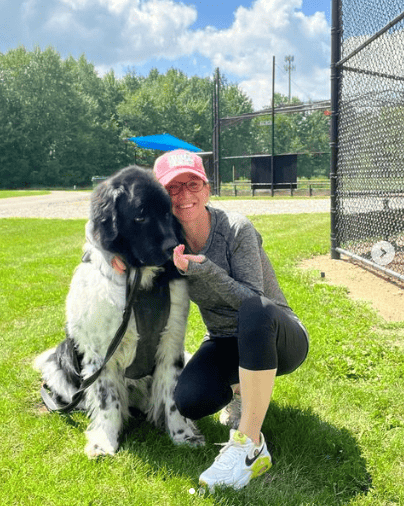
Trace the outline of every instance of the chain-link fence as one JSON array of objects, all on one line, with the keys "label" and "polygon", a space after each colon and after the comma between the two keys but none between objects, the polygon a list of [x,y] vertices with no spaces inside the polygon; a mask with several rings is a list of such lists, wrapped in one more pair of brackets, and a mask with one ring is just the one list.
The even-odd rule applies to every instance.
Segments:
[{"label": "chain-link fence", "polygon": [[331,170],[332,188],[332,254],[335,259],[341,254],[346,254],[404,281],[404,14],[404,0],[333,0],[332,67],[332,118],[331,137],[332,159]]},{"label": "chain-link fence", "polygon": [[[252,104],[247,100],[239,104],[240,113],[235,116],[227,116],[226,111],[234,110],[233,97],[222,83],[218,68],[215,73],[212,114],[213,118],[212,153],[213,162],[211,175],[213,195],[220,195],[225,188],[237,195],[259,192],[267,192],[268,188],[272,195],[276,192],[280,192],[289,191],[312,195],[329,194],[329,178],[330,162],[329,141],[330,119],[330,101],[326,100],[302,103],[295,96],[290,100],[280,93],[275,93],[275,57],[273,57],[272,84],[272,104],[259,111],[252,111]],[[266,177],[257,181],[254,175],[254,160],[265,158],[269,165],[263,168]],[[296,156],[296,170],[289,170],[285,159],[290,156]]]}]

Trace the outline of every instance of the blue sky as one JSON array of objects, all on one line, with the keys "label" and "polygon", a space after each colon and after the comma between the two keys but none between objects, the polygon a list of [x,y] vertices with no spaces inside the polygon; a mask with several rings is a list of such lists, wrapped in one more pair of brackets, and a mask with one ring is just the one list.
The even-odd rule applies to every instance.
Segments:
[{"label": "blue sky", "polygon": [[128,67],[134,67],[138,74],[145,75],[154,67],[163,72],[172,67],[180,69],[188,75],[211,76],[216,66],[232,82],[236,82],[253,101],[255,109],[259,109],[269,104],[272,79],[272,55],[276,56],[276,91],[288,95],[288,76],[284,69],[285,55],[293,55],[296,68],[292,74],[292,94],[305,101],[329,98],[330,36],[330,22],[331,0],[228,0],[220,2],[209,0],[52,0],[0,0],[0,52],[4,53],[22,44],[30,50],[36,45],[43,49],[51,44],[64,57],[71,55],[76,58],[83,54],[94,64],[100,75],[112,68],[120,77]]},{"label": "blue sky", "polygon": [[[196,28],[202,28],[208,25],[214,26],[218,29],[224,29],[230,27],[234,20],[234,11],[240,6],[247,8],[251,8],[253,1],[228,0],[220,2],[208,1],[191,1],[182,1],[187,5],[192,5],[196,7],[198,11],[198,19],[194,26]],[[331,0],[303,0],[302,7],[302,11],[307,15],[312,15],[319,11],[325,12],[327,20],[331,23]]]}]

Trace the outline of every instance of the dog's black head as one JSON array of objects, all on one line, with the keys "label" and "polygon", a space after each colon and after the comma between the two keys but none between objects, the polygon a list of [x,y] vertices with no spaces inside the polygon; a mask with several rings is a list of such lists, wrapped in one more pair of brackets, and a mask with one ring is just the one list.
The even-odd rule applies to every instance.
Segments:
[{"label": "dog's black head", "polygon": [[179,244],[180,226],[171,213],[171,202],[167,192],[154,177],[151,171],[137,166],[129,166],[113,175],[95,189],[92,196],[90,218],[93,222],[94,230],[94,235],[104,249],[122,255],[129,265],[136,267],[144,265],[153,266],[164,265],[171,256],[173,248]]}]

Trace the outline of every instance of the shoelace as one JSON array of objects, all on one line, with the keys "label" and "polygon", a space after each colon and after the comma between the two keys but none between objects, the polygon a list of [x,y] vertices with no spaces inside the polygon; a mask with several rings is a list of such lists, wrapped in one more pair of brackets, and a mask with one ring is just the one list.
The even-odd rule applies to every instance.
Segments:
[{"label": "shoelace", "polygon": [[245,453],[245,449],[244,445],[237,444],[235,441],[230,441],[226,443],[214,443],[218,446],[223,446],[215,460],[215,462],[221,464],[223,468],[230,468],[233,466],[235,459],[241,456]]}]

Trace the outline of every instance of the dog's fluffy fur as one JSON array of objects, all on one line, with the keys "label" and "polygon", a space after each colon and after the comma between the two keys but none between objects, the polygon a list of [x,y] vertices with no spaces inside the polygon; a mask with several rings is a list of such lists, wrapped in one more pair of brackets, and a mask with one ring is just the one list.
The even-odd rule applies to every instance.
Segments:
[{"label": "dog's fluffy fur", "polygon": [[100,376],[87,390],[79,407],[88,412],[91,422],[86,433],[88,441],[85,451],[89,457],[115,453],[118,448],[118,437],[129,414],[129,408],[133,406],[147,413],[148,419],[158,426],[164,425],[174,443],[203,444],[203,439],[191,421],[182,417],[175,406],[173,395],[177,379],[183,367],[184,353],[184,338],[189,306],[186,283],[178,274],[170,259],[173,249],[178,243],[178,227],[171,213],[169,196],[148,170],[133,166],[120,171],[98,186],[92,194],[90,219],[86,226],[85,254],[88,261],[81,263],[74,273],[66,303],[67,325],[67,338],[57,347],[45,352],[35,360],[35,367],[40,371],[47,386],[62,402],[69,403],[80,385],[80,379],[89,377],[101,366],[108,347],[121,322],[126,298],[126,276],[117,274],[111,266],[111,259],[118,253],[129,266],[141,271],[141,290],[150,289],[156,281],[169,285],[170,311],[166,326],[159,337],[153,374],[137,380],[126,378],[125,371],[135,358],[139,336],[133,312],[126,333],[120,345]]}]

